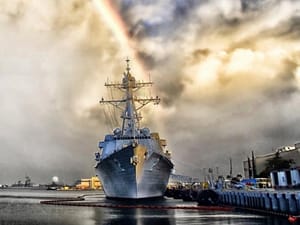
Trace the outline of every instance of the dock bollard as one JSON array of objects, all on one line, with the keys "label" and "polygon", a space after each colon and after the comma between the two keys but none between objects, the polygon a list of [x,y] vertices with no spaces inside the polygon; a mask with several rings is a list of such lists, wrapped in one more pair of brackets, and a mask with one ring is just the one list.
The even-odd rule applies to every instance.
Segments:
[{"label": "dock bollard", "polygon": [[224,204],[225,203],[224,198],[224,192],[220,191],[219,190],[220,202],[222,204]]},{"label": "dock bollard", "polygon": [[262,203],[261,199],[262,200],[261,192],[256,192],[255,195],[256,202],[257,208],[262,209],[263,208]]},{"label": "dock bollard", "polygon": [[229,204],[232,205],[233,203],[232,197],[232,193],[231,190],[228,194],[229,200]]},{"label": "dock bollard", "polygon": [[297,209],[296,198],[295,194],[291,193],[286,193],[287,204],[288,205],[289,213],[295,215],[297,214]]},{"label": "dock bollard", "polygon": [[237,206],[241,206],[241,192],[237,192],[237,200],[236,204]]},{"label": "dock bollard", "polygon": [[242,197],[243,195],[243,199],[242,206],[247,207],[248,206],[247,201],[248,201],[247,196],[247,192],[243,192]]},{"label": "dock bollard", "polygon": [[217,190],[215,191],[218,193],[219,199],[219,203],[222,204],[223,204],[223,195],[221,191]]},{"label": "dock bollard", "polygon": [[296,203],[297,211],[300,211],[300,192],[296,192],[295,195]]},{"label": "dock bollard", "polygon": [[252,192],[252,203],[253,207],[252,205],[253,208],[257,208],[257,204],[256,193],[254,192]]},{"label": "dock bollard", "polygon": [[246,207],[250,207],[250,196],[249,192],[246,192],[245,194],[245,198],[246,202],[245,200],[245,205]]},{"label": "dock bollard", "polygon": [[227,192],[227,201],[228,199],[227,204],[230,204],[230,206],[232,202],[231,197],[231,192]]},{"label": "dock bollard", "polygon": [[253,195],[254,202],[254,206],[255,208],[259,208],[260,204],[260,201],[258,197],[258,193],[256,192],[254,192]]},{"label": "dock bollard", "polygon": [[236,204],[236,200],[235,196],[236,192],[234,191],[231,192],[232,205],[235,205]]},{"label": "dock bollard", "polygon": [[247,198],[246,205],[248,207],[252,207],[252,200],[251,193],[249,192],[247,193],[246,194],[246,200]]},{"label": "dock bollard", "polygon": [[246,192],[246,196],[247,202],[246,200],[247,207],[252,207],[252,199],[251,194],[249,191],[247,194]]},{"label": "dock bollard", "polygon": [[224,191],[223,193],[222,191],[222,202],[223,204],[227,204],[227,198],[226,193],[228,193]]},{"label": "dock bollard", "polygon": [[269,195],[271,199],[272,206],[272,210],[276,212],[279,211],[279,206],[277,197],[276,193],[272,192],[274,193],[270,193]]},{"label": "dock bollard", "polygon": [[231,196],[231,192],[229,192],[231,191],[227,192],[227,198],[228,202],[227,203],[231,205],[232,203]]},{"label": "dock bollard", "polygon": [[287,200],[285,196],[285,193],[277,193],[277,197],[279,204],[279,211],[284,213],[288,212],[287,204]]},{"label": "dock bollard", "polygon": [[261,209],[265,209],[265,202],[263,197],[263,193],[261,192],[259,192],[259,197],[260,207]]},{"label": "dock bollard", "polygon": [[237,205],[237,192],[232,192],[232,199],[233,201],[232,200],[233,205]]},{"label": "dock bollard", "polygon": [[223,198],[224,195],[223,194],[221,191],[218,191],[219,197],[219,201],[222,205],[224,203]]},{"label": "dock bollard", "polygon": [[245,207],[250,207],[250,204],[249,193],[247,192],[244,193],[245,201]]},{"label": "dock bollard", "polygon": [[226,192],[221,192],[221,202],[224,204],[226,204]]},{"label": "dock bollard", "polygon": [[241,206],[245,206],[246,205],[245,202],[245,192],[241,192],[240,194],[241,200]]},{"label": "dock bollard", "polygon": [[253,195],[254,202],[254,206],[255,208],[259,208],[259,202],[260,202],[258,197],[258,193],[256,192],[254,192]]},{"label": "dock bollard", "polygon": [[250,206],[251,208],[255,208],[255,204],[254,193],[253,192],[249,192],[250,202]]},{"label": "dock bollard", "polygon": [[227,191],[223,193],[224,197],[224,202],[225,204],[229,204],[229,193]]},{"label": "dock bollard", "polygon": [[262,198],[264,202],[264,208],[262,209],[269,210],[272,208],[271,205],[271,201],[268,193],[264,192],[263,194],[262,192]]},{"label": "dock bollard", "polygon": [[233,195],[231,190],[228,194],[229,198],[228,197],[229,201],[229,204],[232,205],[233,203],[233,199],[232,195]]}]

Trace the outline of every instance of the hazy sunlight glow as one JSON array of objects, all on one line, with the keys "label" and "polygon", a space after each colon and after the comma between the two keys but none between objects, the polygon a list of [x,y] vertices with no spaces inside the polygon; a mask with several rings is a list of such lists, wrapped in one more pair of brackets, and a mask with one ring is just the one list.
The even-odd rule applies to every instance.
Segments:
[{"label": "hazy sunlight glow", "polygon": [[136,71],[141,74],[142,77],[147,77],[146,74],[143,64],[142,64],[137,56],[137,54],[134,41],[130,39],[126,26],[122,19],[108,0],[92,0],[92,2],[96,9],[102,17],[111,30],[118,41],[122,50],[137,66],[137,67],[138,68],[134,67],[134,71]]}]

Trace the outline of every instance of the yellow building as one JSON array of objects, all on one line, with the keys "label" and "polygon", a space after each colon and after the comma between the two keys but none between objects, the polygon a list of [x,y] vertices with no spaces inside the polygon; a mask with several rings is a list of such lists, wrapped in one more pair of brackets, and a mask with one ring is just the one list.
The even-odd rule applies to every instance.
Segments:
[{"label": "yellow building", "polygon": [[80,184],[78,184],[76,185],[76,189],[87,190],[103,189],[102,188],[102,186],[100,180],[99,181],[98,177],[94,176],[94,177],[83,179],[82,178]]}]

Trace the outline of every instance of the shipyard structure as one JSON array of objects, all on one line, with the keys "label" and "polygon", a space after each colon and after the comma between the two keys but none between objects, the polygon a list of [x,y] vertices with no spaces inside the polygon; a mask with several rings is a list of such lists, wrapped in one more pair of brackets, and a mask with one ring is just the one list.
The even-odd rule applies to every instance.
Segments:
[{"label": "shipyard structure", "polygon": [[254,155],[252,151],[252,157],[247,159],[243,161],[244,175],[246,177],[254,177],[261,173],[265,168],[268,161],[277,156],[280,156],[282,159],[287,160],[292,160],[293,162],[293,167],[300,167],[300,143],[297,143],[292,146],[283,146],[278,148],[274,151],[270,153],[262,155]]},{"label": "shipyard structure", "polygon": [[106,87],[118,90],[123,93],[123,98],[107,100],[101,99],[100,104],[108,103],[115,107],[121,111],[121,127],[114,129],[113,133],[105,135],[104,141],[99,141],[99,152],[96,153],[96,172],[101,181],[106,196],[110,198],[125,198],[134,199],[160,197],[164,195],[173,166],[170,153],[166,147],[166,140],[160,138],[159,133],[150,132],[149,128],[139,126],[142,118],[139,110],[150,103],[158,104],[160,100],[158,97],[150,97],[146,98],[138,97],[137,93],[140,89],[151,86],[153,82],[141,82],[137,81],[130,71],[129,60],[127,60],[127,64],[126,71],[124,72],[122,81],[118,83],[105,83]]},{"label": "shipyard structure", "polygon": [[271,179],[272,187],[277,188],[300,188],[300,143],[296,143],[295,145],[291,146],[285,146],[277,148],[275,151],[267,154],[254,156],[253,151],[251,159],[249,158],[243,162],[244,171],[245,177],[251,178],[255,178],[259,177],[262,173],[269,165],[271,161],[276,162],[276,158],[278,160],[288,162],[288,165],[285,164],[286,167],[275,168],[271,168],[268,175]]}]

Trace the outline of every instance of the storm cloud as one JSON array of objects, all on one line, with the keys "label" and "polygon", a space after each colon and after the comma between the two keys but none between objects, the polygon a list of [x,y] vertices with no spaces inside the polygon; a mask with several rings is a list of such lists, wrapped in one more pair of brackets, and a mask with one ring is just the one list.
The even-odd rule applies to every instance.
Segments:
[{"label": "storm cloud", "polygon": [[300,100],[299,89],[299,16],[300,4],[296,1],[248,1],[244,0],[226,1],[116,1],[116,7],[127,23],[132,38],[138,43],[138,50],[149,57],[142,57],[145,62],[149,59],[154,79],[158,83],[157,90],[162,97],[161,119],[162,123],[161,128],[168,140],[178,171],[188,174],[199,174],[202,168],[219,167],[224,175],[229,172],[229,158],[233,158],[235,174],[242,172],[242,162],[253,150],[258,154],[264,154],[284,145],[292,145],[300,140],[299,113],[297,106]]},{"label": "storm cloud", "polygon": [[[242,162],[253,150],[260,155],[282,145],[292,145],[300,140],[300,110],[298,106],[300,99],[300,55],[299,40],[300,2],[291,0],[284,1],[268,0],[259,1],[237,0],[206,1],[184,0],[149,1],[115,0],[110,3],[122,20],[137,57],[145,67],[155,84],[152,93],[161,97],[162,101],[158,108],[147,108],[144,113],[144,123],[167,140],[172,153],[177,173],[198,176],[202,168],[219,167],[219,172],[225,175],[229,172],[229,157],[233,158],[234,173],[242,172]],[[60,1],[16,0],[5,0],[0,3],[0,96],[1,105],[0,118],[1,124],[0,139],[2,143],[0,165],[0,183],[12,183],[29,174],[35,182],[48,182],[55,174],[66,182],[93,175],[93,154],[97,148],[97,142],[116,125],[115,119],[107,119],[115,112],[98,104],[102,96],[111,97],[115,93],[106,92],[103,85],[109,79],[114,81],[120,78],[125,66],[124,60],[129,53],[123,51],[115,34],[95,8],[91,1],[77,0]],[[135,63],[132,59],[132,73],[137,77]]]}]

